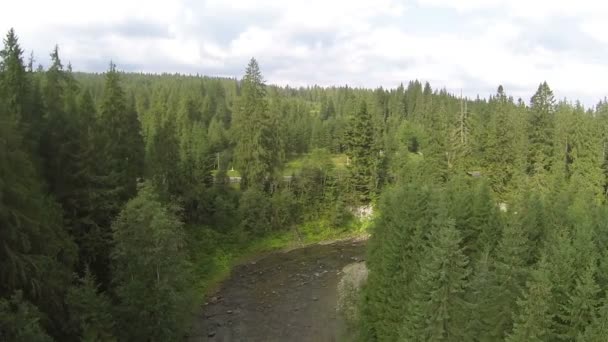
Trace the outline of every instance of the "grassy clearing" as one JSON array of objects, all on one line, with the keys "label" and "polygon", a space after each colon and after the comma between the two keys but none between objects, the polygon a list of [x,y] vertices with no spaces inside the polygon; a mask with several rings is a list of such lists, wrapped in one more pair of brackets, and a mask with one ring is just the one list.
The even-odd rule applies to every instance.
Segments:
[{"label": "grassy clearing", "polygon": [[[310,154],[304,154],[295,157],[286,163],[284,169],[283,174],[287,176],[292,174],[297,173],[302,169],[306,161]],[[342,170],[346,169],[347,163],[347,158],[346,154],[331,154],[330,158],[333,163],[334,167],[338,170]]]},{"label": "grassy clearing", "polygon": [[346,169],[347,165],[347,158],[346,154],[333,154],[331,158],[336,168],[337,169],[341,170],[342,169]]},{"label": "grassy clearing", "polygon": [[[309,155],[308,154],[304,154],[295,157],[285,163],[284,167],[282,172],[283,176],[290,176],[298,173],[303,167]],[[336,170],[345,170],[347,165],[347,158],[346,154],[331,154],[331,160],[333,163]],[[237,170],[227,170],[227,177],[241,177],[241,173]],[[218,171],[219,170],[212,170],[211,174],[215,177]]]},{"label": "grassy clearing", "polygon": [[[235,170],[227,170],[226,173],[228,177],[240,177],[241,175],[239,171]],[[211,173],[214,178],[217,175],[218,171],[219,170],[212,170]]]}]

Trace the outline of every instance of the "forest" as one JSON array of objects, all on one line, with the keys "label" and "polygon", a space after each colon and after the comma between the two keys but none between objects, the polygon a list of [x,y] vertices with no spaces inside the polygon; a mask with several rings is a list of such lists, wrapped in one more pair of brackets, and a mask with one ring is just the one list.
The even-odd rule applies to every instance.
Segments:
[{"label": "forest", "polygon": [[369,278],[361,294],[358,319],[353,325],[361,341],[604,341],[608,335],[608,210],[606,199],[608,192],[608,100],[600,101],[593,109],[555,96],[545,81],[529,99],[513,99],[501,85],[488,98],[464,98],[414,79],[391,89],[368,89],[347,87],[280,87],[266,84],[257,60],[251,58],[240,80],[196,75],[125,73],[111,62],[103,74],[74,72],[70,63],[61,60],[59,46],[50,52],[50,66],[37,65],[33,53],[27,57],[13,29],[5,35],[0,57],[0,341],[182,341],[210,283],[228,271],[233,260],[247,251],[283,242],[286,236],[308,241],[362,230],[354,209],[370,205],[375,207],[368,250]]}]

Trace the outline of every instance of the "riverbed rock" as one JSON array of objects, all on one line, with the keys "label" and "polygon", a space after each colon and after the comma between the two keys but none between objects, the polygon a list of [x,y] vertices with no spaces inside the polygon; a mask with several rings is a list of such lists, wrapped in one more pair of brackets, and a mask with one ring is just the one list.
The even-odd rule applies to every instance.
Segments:
[{"label": "riverbed rock", "polygon": [[342,270],[343,275],[338,284],[338,300],[336,309],[344,317],[347,322],[354,323],[358,321],[359,315],[358,305],[359,291],[366,281],[368,276],[368,271],[365,262],[356,262],[345,266]]}]

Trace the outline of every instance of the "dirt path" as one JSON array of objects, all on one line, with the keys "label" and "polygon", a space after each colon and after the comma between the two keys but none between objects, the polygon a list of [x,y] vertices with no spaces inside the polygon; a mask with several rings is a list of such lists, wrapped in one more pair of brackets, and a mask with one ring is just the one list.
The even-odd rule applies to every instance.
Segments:
[{"label": "dirt path", "polygon": [[203,308],[201,315],[191,334],[190,341],[311,341],[317,342],[338,341],[343,330],[341,319],[336,312],[337,284],[340,279],[340,270],[347,264],[360,260],[364,257],[364,241],[344,241],[328,245],[315,245],[290,251],[271,254],[260,260],[236,267],[232,274]]}]

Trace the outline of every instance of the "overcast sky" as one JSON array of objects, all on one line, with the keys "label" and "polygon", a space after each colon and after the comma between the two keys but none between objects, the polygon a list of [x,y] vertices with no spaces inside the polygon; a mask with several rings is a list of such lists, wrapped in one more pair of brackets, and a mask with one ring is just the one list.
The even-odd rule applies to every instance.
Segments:
[{"label": "overcast sky", "polygon": [[382,86],[391,88],[413,79],[429,81],[433,87],[484,97],[495,92],[497,85],[503,84],[508,94],[529,100],[539,83],[546,79],[558,98],[578,99],[591,106],[608,93],[608,2],[597,0],[564,1],[560,0],[346,0],[342,1],[322,0],[182,0],[166,1],[106,0],[102,1],[40,1],[12,1],[4,3],[0,15],[0,29],[4,32],[14,26],[25,51],[33,50],[38,63],[48,64],[48,52],[58,43],[63,62],[71,61],[75,71],[104,71],[111,59],[124,71],[196,73],[217,76],[241,77],[249,57],[257,57],[267,82],[284,85],[344,85],[372,87]]}]

